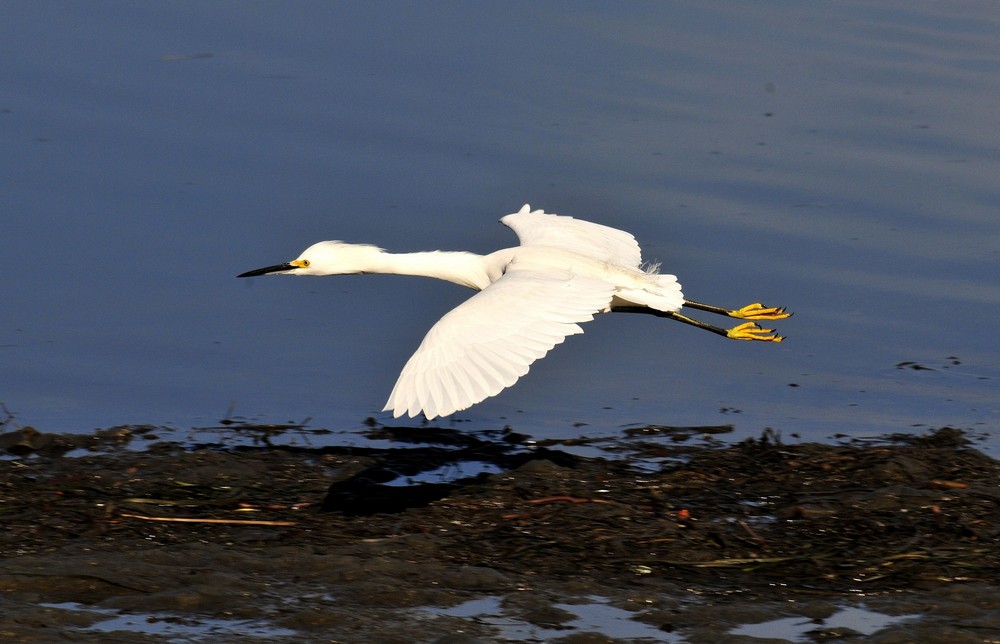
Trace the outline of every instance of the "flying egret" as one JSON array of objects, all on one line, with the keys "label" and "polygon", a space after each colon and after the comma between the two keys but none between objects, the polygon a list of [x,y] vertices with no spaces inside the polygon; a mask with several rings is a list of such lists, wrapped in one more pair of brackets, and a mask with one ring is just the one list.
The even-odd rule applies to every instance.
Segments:
[{"label": "flying egret", "polygon": [[394,254],[372,245],[322,241],[310,246],[296,260],[243,273],[239,277],[279,274],[314,276],[371,273],[423,276],[445,280],[480,291],[442,317],[431,329],[403,368],[383,410],[391,410],[394,416],[423,414],[428,420],[463,410],[509,387],[528,372],[529,366],[568,336],[583,332],[578,323],[590,321],[596,313],[615,312],[644,313],[676,320],[734,339],[780,342],[783,338],[751,321],[726,329],[701,322],[677,313],[684,306],[742,320],[776,320],[790,317],[784,308],[772,308],[756,303],[734,310],[685,300],[675,275],[659,274],[657,265],[642,265],[640,246],[630,233],[605,226],[524,207],[500,220],[516,233],[521,245],[482,255],[466,252],[437,251]]}]

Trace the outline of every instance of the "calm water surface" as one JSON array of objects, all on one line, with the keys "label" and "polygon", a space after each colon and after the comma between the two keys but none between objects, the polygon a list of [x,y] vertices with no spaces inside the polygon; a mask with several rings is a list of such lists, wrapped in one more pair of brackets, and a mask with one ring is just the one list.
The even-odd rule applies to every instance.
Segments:
[{"label": "calm water surface", "polygon": [[535,436],[615,433],[628,424],[706,425],[732,423],[741,437],[769,427],[808,439],[911,431],[948,424],[982,432],[996,448],[1000,346],[995,329],[1000,295],[1000,133],[1000,8],[992,2],[770,3],[393,3],[91,2],[52,8],[23,1],[3,5],[0,32],[3,248],[0,294],[0,399],[22,424],[66,432],[127,423],[210,425],[228,413],[269,422],[311,419],[311,425],[350,429],[380,410],[402,365],[436,318],[471,294],[451,284],[389,276],[237,280],[240,271],[289,260],[320,238],[375,243],[392,250],[463,249],[486,253],[516,240],[496,219],[525,204],[630,230],[641,240],[646,257],[679,276],[689,298],[732,306],[761,301],[797,312],[777,326],[790,338],[780,345],[727,342],[683,325],[637,316],[602,316],[538,363],[516,387],[458,416],[470,427],[511,426]]}]

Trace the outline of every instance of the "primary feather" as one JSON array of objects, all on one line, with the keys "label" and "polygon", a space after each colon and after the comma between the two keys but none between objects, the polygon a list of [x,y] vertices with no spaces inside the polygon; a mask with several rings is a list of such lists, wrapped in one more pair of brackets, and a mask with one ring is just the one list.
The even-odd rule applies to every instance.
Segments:
[{"label": "primary feather", "polygon": [[500,279],[448,313],[432,327],[417,350],[403,368],[385,407],[398,417],[404,413],[414,416],[422,411],[428,419],[453,413],[495,395],[527,373],[530,365],[570,335],[583,332],[578,323],[592,320],[594,314],[607,306],[614,293],[614,286],[592,278],[569,274],[552,275],[514,265]]}]

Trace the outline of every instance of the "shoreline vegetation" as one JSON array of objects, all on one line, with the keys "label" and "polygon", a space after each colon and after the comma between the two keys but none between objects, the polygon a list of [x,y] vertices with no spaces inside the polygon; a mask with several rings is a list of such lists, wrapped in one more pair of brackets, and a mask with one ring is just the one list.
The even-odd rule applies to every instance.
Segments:
[{"label": "shoreline vegetation", "polygon": [[84,435],[46,434],[28,427],[0,435],[0,562],[0,638],[38,642],[57,631],[73,633],[78,641],[161,641],[152,633],[93,631],[108,611],[192,621],[239,620],[248,629],[278,629],[293,641],[353,639],[377,625],[383,641],[432,641],[460,633],[484,642],[499,632],[488,620],[457,617],[440,612],[476,597],[500,597],[505,617],[540,627],[570,629],[571,615],[556,605],[598,595],[633,614],[633,619],[667,632],[716,637],[741,624],[863,601],[890,614],[919,613],[919,617],[883,630],[923,641],[965,641],[1000,626],[1000,463],[975,449],[967,434],[953,428],[837,444],[784,443],[772,432],[734,444],[688,440],[724,428],[641,427],[597,446],[607,457],[583,457],[571,450],[589,440],[532,442],[510,431],[475,433],[433,428],[371,427],[366,436],[378,447],[269,445],[283,430],[272,427],[255,446],[159,439],[157,427],[119,427]]}]

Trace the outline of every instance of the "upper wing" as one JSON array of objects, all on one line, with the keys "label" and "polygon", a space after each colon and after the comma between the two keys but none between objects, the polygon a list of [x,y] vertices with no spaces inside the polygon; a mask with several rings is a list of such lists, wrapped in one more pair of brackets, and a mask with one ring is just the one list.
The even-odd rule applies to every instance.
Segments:
[{"label": "upper wing", "polygon": [[577,323],[592,320],[594,314],[608,305],[614,293],[614,287],[601,281],[566,273],[559,275],[545,274],[512,266],[500,279],[442,317],[429,331],[416,351],[403,368],[384,409],[393,411],[394,418],[406,413],[413,417],[422,411],[428,420],[470,407],[512,385],[529,370],[529,365],[572,334],[583,333]]},{"label": "upper wing", "polygon": [[641,264],[641,251],[638,243],[630,233],[609,227],[565,216],[544,213],[542,210],[531,211],[526,203],[518,213],[507,215],[499,221],[514,230],[522,245],[542,245],[558,247],[570,250],[618,265],[634,268]]}]

